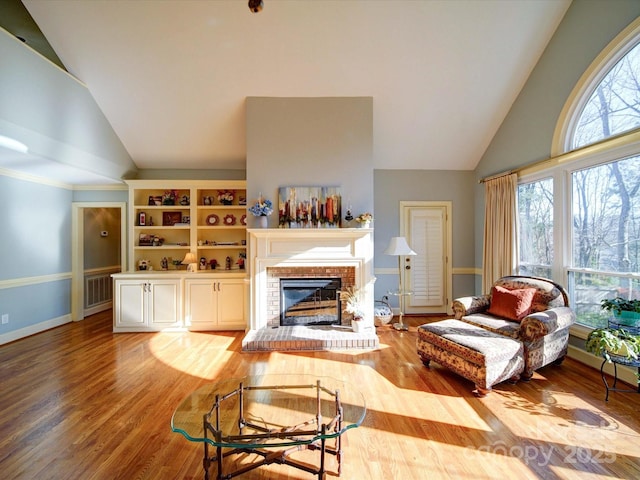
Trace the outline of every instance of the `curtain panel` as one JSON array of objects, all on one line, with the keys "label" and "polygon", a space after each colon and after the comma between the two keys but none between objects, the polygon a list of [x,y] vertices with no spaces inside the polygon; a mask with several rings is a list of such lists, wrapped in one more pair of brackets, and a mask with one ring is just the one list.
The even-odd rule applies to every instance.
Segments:
[{"label": "curtain panel", "polygon": [[485,181],[485,213],[483,263],[483,293],[490,293],[492,285],[500,277],[514,273],[518,258],[517,235],[518,222],[517,217],[517,174],[514,173]]}]

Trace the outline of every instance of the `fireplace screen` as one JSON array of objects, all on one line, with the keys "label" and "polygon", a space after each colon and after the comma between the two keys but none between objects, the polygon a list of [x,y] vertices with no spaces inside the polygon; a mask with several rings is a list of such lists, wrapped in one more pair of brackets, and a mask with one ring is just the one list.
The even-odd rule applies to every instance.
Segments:
[{"label": "fireplace screen", "polygon": [[281,278],[280,283],[280,324],[284,326],[297,325],[328,325],[341,323],[341,313],[339,297],[341,278]]}]

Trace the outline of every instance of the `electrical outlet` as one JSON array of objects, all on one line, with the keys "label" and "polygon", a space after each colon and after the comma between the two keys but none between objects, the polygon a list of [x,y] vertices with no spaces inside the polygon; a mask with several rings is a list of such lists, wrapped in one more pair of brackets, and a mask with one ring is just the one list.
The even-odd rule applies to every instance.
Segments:
[{"label": "electrical outlet", "polygon": [[9,322],[9,314],[2,314],[1,321],[2,325],[10,323]]}]

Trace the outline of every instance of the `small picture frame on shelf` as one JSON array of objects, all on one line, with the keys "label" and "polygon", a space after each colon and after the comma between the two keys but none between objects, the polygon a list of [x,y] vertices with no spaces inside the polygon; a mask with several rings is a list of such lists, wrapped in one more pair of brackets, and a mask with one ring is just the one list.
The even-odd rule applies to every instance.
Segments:
[{"label": "small picture frame on shelf", "polygon": [[145,212],[139,212],[138,215],[138,225],[141,226],[146,226],[146,216]]},{"label": "small picture frame on shelf", "polygon": [[139,241],[138,245],[141,246],[152,246],[154,237],[152,235],[141,233],[139,236]]},{"label": "small picture frame on shelf", "polygon": [[182,219],[182,215],[181,212],[163,212],[162,217],[163,218],[162,223],[163,226],[173,226],[177,223],[180,223]]}]

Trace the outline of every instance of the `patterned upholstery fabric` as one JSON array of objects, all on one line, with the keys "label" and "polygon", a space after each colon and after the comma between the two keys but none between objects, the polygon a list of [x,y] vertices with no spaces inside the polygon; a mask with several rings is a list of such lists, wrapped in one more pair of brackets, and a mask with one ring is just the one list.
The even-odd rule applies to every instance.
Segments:
[{"label": "patterned upholstery fabric", "polygon": [[506,276],[497,280],[495,284],[509,289],[537,288],[533,299],[531,312],[520,323],[492,316],[486,313],[491,301],[490,295],[465,297],[454,300],[453,307],[455,318],[498,334],[504,335],[523,342],[525,369],[523,375],[526,379],[531,376],[535,370],[552,362],[561,360],[567,354],[568,344],[569,328],[575,321],[575,314],[569,306],[567,294],[563,287],[548,279],[523,276]]},{"label": "patterned upholstery fabric", "polygon": [[418,352],[426,366],[432,360],[473,382],[481,395],[488,393],[495,384],[510,379],[516,381],[524,369],[523,344],[519,341],[461,321],[451,319],[423,325],[418,328],[417,346]]}]

